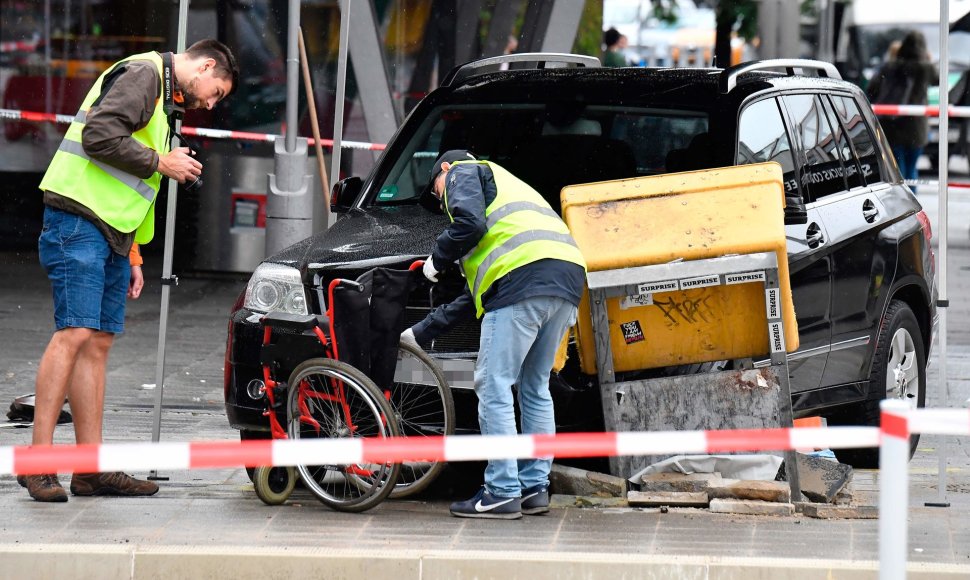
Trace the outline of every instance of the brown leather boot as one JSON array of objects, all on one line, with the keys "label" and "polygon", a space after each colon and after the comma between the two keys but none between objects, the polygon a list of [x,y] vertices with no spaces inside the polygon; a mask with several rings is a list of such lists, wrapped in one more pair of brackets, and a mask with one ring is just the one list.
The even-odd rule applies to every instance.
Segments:
[{"label": "brown leather boot", "polygon": [[65,502],[69,500],[64,489],[61,485],[56,474],[42,474],[40,475],[33,475],[21,476],[17,478],[19,484],[27,488],[29,494],[34,500],[44,502]]},{"label": "brown leather boot", "polygon": [[122,472],[105,472],[107,473],[74,474],[70,485],[71,493],[77,496],[96,496],[100,495],[121,496],[150,496],[156,494],[159,488],[155,483],[134,478]]}]

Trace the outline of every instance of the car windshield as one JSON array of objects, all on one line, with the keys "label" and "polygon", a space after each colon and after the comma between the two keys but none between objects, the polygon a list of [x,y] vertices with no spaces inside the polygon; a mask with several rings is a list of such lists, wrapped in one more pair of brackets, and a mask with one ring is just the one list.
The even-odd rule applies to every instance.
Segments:
[{"label": "car windshield", "polygon": [[451,149],[467,149],[483,160],[498,163],[531,185],[557,208],[560,189],[567,185],[703,168],[712,150],[708,137],[708,114],[704,112],[671,109],[584,105],[573,103],[479,105],[458,105],[439,107],[428,115],[396,158],[385,178],[371,190],[377,193],[368,201],[373,205],[395,205],[415,202],[427,188],[432,165],[439,152]]}]

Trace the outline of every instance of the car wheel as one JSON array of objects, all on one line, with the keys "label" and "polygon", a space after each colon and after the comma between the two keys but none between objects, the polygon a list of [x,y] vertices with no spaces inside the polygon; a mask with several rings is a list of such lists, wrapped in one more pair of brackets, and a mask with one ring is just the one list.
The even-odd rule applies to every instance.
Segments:
[{"label": "car wheel", "polygon": [[[240,430],[240,441],[272,439],[271,434],[267,431]],[[255,467],[246,467],[246,472],[251,482],[254,482]]]},{"label": "car wheel", "polygon": [[[897,399],[906,401],[912,409],[925,406],[926,386],[926,355],[921,332],[915,316],[905,301],[893,300],[882,319],[873,358],[869,381],[869,395],[867,400],[851,412],[830,420],[830,424],[880,426],[880,402],[884,399]],[[878,468],[879,448],[835,450],[836,455],[840,462],[847,463],[859,468]],[[911,435],[910,458],[914,454],[919,440],[919,435]]]}]

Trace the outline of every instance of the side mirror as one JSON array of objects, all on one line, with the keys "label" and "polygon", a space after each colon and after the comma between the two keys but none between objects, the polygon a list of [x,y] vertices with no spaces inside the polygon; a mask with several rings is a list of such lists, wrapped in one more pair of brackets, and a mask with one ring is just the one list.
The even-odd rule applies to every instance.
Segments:
[{"label": "side mirror", "polygon": [[360,177],[351,177],[335,182],[331,190],[330,207],[331,213],[344,213],[352,207],[354,202],[361,191],[363,182]]}]

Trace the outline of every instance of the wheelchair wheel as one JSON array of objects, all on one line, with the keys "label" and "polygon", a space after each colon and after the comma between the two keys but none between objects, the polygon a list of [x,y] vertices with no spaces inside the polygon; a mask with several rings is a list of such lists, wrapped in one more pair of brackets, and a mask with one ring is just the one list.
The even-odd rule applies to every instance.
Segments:
[{"label": "wheelchair wheel", "polygon": [[[411,345],[401,344],[393,383],[389,399],[400,427],[402,436],[414,437],[453,435],[455,426],[455,414],[452,393],[438,364],[424,351]],[[417,493],[427,488],[445,466],[445,462],[429,461],[403,462],[399,477],[389,497],[400,498]]]},{"label": "wheelchair wheel", "polygon": [[256,494],[266,505],[281,505],[288,499],[295,486],[297,476],[293,466],[282,467],[263,466],[255,468],[252,478]]},{"label": "wheelchair wheel", "polygon": [[[370,379],[355,367],[333,359],[317,358],[304,361],[293,371],[288,382],[287,418],[289,437],[298,440],[310,440],[324,438],[366,438],[399,436],[399,430],[390,405]],[[400,470],[400,464],[364,462],[353,464],[298,465],[297,470],[309,491],[325,504],[340,511],[361,512],[376,506],[391,493]]]}]

